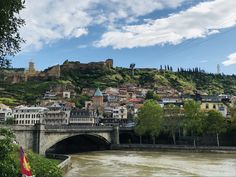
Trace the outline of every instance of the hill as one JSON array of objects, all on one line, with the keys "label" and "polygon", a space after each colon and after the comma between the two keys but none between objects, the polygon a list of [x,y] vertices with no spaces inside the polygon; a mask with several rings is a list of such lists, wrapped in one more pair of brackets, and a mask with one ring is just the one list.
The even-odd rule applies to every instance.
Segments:
[{"label": "hill", "polygon": [[76,70],[62,71],[62,79],[66,80],[70,80],[75,86],[79,88],[90,87],[96,88],[97,87],[103,88],[108,87],[118,87],[123,84],[131,83],[141,87],[157,89],[162,87],[175,89],[186,94],[192,94],[196,91],[212,95],[221,94],[229,94],[236,95],[236,75],[227,75],[206,73],[203,71],[196,72],[191,70],[189,71],[182,71],[176,72],[168,71],[146,68],[139,68],[135,69],[133,77],[130,69],[126,68],[117,67],[117,68],[108,69],[104,70]]},{"label": "hill", "polygon": [[0,91],[0,101],[12,105],[24,103],[35,103],[36,99],[42,97],[42,94],[54,87],[73,87],[77,95],[80,95],[82,88],[95,88],[99,87],[103,89],[107,87],[119,87],[125,84],[132,84],[134,85],[157,90],[164,89],[172,89],[185,94],[192,94],[197,91],[203,94],[215,95],[220,94],[227,94],[236,95],[236,75],[229,75],[205,73],[204,71],[196,69],[188,70],[181,69],[177,73],[169,70],[161,70],[149,68],[136,68],[133,76],[131,69],[119,67],[114,68],[112,67],[97,67],[87,68],[69,67],[71,68],[65,67],[65,62],[61,67],[60,78],[48,78],[45,80],[36,78],[23,82],[12,84],[6,81],[1,80]]}]

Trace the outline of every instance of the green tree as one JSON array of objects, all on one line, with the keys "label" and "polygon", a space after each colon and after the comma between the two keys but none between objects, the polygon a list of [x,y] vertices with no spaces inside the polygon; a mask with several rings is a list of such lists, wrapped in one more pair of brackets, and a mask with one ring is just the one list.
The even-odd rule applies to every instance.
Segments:
[{"label": "green tree", "polygon": [[11,64],[11,61],[8,59],[1,57],[0,58],[0,68],[10,68]]},{"label": "green tree", "polygon": [[19,168],[18,167],[12,154],[14,150],[14,144],[12,143],[14,138],[14,135],[10,130],[6,129],[0,129],[0,167],[0,173],[2,177],[9,177],[18,176],[19,172]]},{"label": "green tree", "polygon": [[141,107],[138,113],[138,116],[136,120],[135,131],[135,132],[141,136],[142,135],[146,134],[151,135],[154,145],[155,143],[155,137],[159,135],[163,122],[163,111],[159,104],[155,103],[157,102],[153,100],[149,100],[144,103],[143,107]]},{"label": "green tree", "polygon": [[200,107],[200,103],[193,100],[186,100],[184,104],[184,125],[187,130],[191,132],[191,135],[193,136],[193,140],[194,148],[196,145],[196,135],[202,132],[202,121],[204,117],[204,113],[201,111]]},{"label": "green tree", "polygon": [[148,100],[149,99],[153,99],[154,92],[149,90],[146,94],[146,95],[145,99]]},{"label": "green tree", "polygon": [[149,99],[158,100],[161,98],[159,96],[152,91],[149,90],[146,95],[145,99],[148,100]]},{"label": "green tree", "polygon": [[211,133],[216,135],[217,142],[217,146],[220,146],[219,135],[221,133],[226,131],[226,121],[222,114],[220,112],[213,110],[209,110],[211,111],[208,111],[207,115],[204,120],[203,124],[204,128],[204,131],[207,133]]},{"label": "green tree", "polygon": [[144,123],[141,123],[140,119],[138,117],[135,119],[136,125],[134,129],[135,133],[140,136],[139,137],[140,144],[142,144],[142,136],[145,135],[146,131],[146,130],[145,126],[141,125],[142,124]]},{"label": "green tree", "polygon": [[90,101],[91,99],[89,96],[85,95],[81,95],[77,98],[72,100],[74,101],[76,106],[80,108],[84,107],[85,105],[85,101]]},{"label": "green tree", "polygon": [[12,125],[14,124],[14,117],[7,117],[6,122],[5,120],[5,124]]},{"label": "green tree", "polygon": [[24,8],[23,3],[24,5],[24,0],[1,0],[0,3],[0,68],[6,68],[10,66],[10,60],[6,59],[5,57],[9,55],[9,56],[13,56],[18,52],[20,51],[20,43],[24,41],[23,40],[20,36],[19,32],[19,28],[24,24],[24,20],[19,17],[19,11],[23,9]]},{"label": "green tree", "polygon": [[176,137],[175,135],[177,130],[182,126],[183,120],[183,116],[180,108],[172,104],[171,104],[164,107],[164,131],[170,133],[171,137],[172,135],[173,143],[176,144]]},{"label": "green tree", "polygon": [[229,110],[230,110],[230,117],[231,127],[232,129],[236,129],[236,102],[234,102],[231,106]]}]

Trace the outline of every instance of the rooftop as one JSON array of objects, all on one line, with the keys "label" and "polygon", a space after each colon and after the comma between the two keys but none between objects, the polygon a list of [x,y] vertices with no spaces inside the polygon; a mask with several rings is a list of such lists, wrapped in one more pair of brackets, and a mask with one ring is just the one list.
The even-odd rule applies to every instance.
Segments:
[{"label": "rooftop", "polygon": [[102,97],[103,95],[99,88],[98,87],[94,95],[94,96],[98,97]]}]

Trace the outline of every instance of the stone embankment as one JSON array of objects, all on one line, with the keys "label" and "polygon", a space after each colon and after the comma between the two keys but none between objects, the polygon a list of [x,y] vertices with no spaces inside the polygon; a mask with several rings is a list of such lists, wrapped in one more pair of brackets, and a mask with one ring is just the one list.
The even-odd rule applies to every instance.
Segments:
[{"label": "stone embankment", "polygon": [[141,150],[160,151],[181,151],[200,152],[205,152],[224,153],[236,153],[236,147],[224,146],[218,146],[220,147],[214,146],[199,146],[193,147],[195,146],[176,145],[170,145],[152,144],[120,144],[116,145],[112,145],[111,148],[113,150]]},{"label": "stone embankment", "polygon": [[62,169],[65,174],[69,169],[70,169],[72,164],[71,159],[72,158],[68,155],[60,154],[53,154],[49,153],[51,154],[46,154],[46,157],[49,158],[60,160],[61,162],[62,163],[58,164],[58,168]]}]

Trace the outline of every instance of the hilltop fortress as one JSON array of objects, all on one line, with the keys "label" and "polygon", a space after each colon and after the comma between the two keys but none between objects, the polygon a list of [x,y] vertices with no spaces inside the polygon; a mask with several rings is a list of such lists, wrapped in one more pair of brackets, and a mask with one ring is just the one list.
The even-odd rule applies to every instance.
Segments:
[{"label": "hilltop fortress", "polygon": [[43,71],[38,71],[36,70],[33,62],[31,60],[27,69],[21,68],[11,69],[5,70],[0,73],[0,76],[3,81],[6,81],[12,83],[18,83],[27,81],[35,79],[40,80],[56,79],[60,78],[63,71],[67,71],[73,69],[79,70],[102,69],[111,69],[113,66],[113,60],[111,59],[106,59],[108,60],[98,62],[82,63],[78,61],[70,61],[66,60],[62,65],[56,65],[48,68]]},{"label": "hilltop fortress", "polygon": [[70,61],[66,60],[61,67],[62,70],[79,69],[78,70],[96,69],[109,69],[113,67],[113,60],[111,59],[106,59],[108,60],[98,62],[82,63],[81,63],[78,61]]}]

